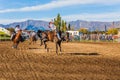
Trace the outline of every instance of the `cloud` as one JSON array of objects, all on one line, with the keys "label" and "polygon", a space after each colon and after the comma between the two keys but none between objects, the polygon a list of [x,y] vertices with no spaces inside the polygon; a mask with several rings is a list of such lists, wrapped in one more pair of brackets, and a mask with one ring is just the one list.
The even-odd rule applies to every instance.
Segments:
[{"label": "cloud", "polygon": [[0,10],[0,13],[17,12],[22,12],[35,11],[48,10],[56,8],[64,7],[77,5],[84,4],[116,4],[120,3],[120,0],[109,0],[111,1],[105,0],[54,0],[56,1],[52,1],[49,3],[40,5],[32,6],[22,7],[22,8],[8,9]]},{"label": "cloud", "polygon": [[120,21],[120,14],[119,16],[120,12],[111,12],[113,13],[108,13],[94,14],[90,14],[86,13],[82,14],[75,14],[71,15],[63,16],[63,19],[67,21],[80,20],[94,21],[107,21],[105,22],[114,21]]},{"label": "cloud", "polygon": [[7,24],[15,22],[20,22],[28,20],[30,18],[27,18],[23,19],[0,19],[0,24]]}]

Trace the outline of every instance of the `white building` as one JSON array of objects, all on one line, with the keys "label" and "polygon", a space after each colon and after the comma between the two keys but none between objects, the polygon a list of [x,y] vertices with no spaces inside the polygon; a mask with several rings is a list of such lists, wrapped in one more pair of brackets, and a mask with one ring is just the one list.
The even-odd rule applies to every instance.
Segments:
[{"label": "white building", "polygon": [[65,31],[68,32],[71,36],[75,36],[75,35],[79,36],[79,31]]},{"label": "white building", "polygon": [[0,27],[0,31],[5,33],[6,34],[10,36],[10,31],[9,31],[6,29],[2,27]]}]

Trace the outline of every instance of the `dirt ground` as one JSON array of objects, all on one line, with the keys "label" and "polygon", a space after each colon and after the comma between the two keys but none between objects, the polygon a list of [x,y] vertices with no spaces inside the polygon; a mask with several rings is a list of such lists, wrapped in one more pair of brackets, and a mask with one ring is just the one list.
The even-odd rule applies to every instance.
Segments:
[{"label": "dirt ground", "polygon": [[0,42],[0,80],[120,80],[120,43],[76,43],[78,42],[70,43],[62,43],[62,54],[58,55],[55,52],[55,44],[53,43],[48,43],[49,49],[50,47],[49,52],[46,51],[43,46],[39,46],[39,40],[37,43],[30,45],[28,45],[28,42],[20,43],[19,47],[17,50],[11,48],[12,44],[13,43],[8,41],[6,42]]}]

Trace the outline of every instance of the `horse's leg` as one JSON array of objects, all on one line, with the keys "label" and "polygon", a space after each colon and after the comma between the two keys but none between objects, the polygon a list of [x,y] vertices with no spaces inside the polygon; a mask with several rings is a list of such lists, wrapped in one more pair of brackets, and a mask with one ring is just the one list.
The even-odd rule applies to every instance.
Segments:
[{"label": "horse's leg", "polygon": [[67,44],[69,41],[68,37],[66,40]]},{"label": "horse's leg", "polygon": [[30,38],[29,45],[31,45],[31,41],[32,42]]},{"label": "horse's leg", "polygon": [[15,47],[17,49],[19,42],[20,41],[16,42]]},{"label": "horse's leg", "polygon": [[62,51],[61,48],[61,40],[59,43],[60,53]]},{"label": "horse's leg", "polygon": [[45,48],[47,51],[48,52],[49,52],[49,48],[47,47],[47,43],[48,42],[44,41]]},{"label": "horse's leg", "polygon": [[56,41],[56,54],[58,54],[58,43]]},{"label": "horse's leg", "polygon": [[17,50],[18,44],[17,42],[15,47]]},{"label": "horse's leg", "polygon": [[13,42],[12,48],[16,48],[16,45],[18,44],[14,43]]},{"label": "horse's leg", "polygon": [[12,48],[15,48],[15,43],[13,42]]},{"label": "horse's leg", "polygon": [[45,41],[44,40],[45,49],[47,49],[47,45]]},{"label": "horse's leg", "polygon": [[29,44],[30,46],[33,42],[33,38],[31,36]]},{"label": "horse's leg", "polygon": [[13,43],[12,48],[16,48],[16,41],[13,41]]},{"label": "horse's leg", "polygon": [[60,51],[60,55],[62,51],[61,48],[61,41],[58,42],[58,43]]},{"label": "horse's leg", "polygon": [[42,39],[40,39],[40,43],[41,41],[40,46],[42,46],[43,42],[42,44]]},{"label": "horse's leg", "polygon": [[33,46],[35,44],[35,40],[33,40]]}]

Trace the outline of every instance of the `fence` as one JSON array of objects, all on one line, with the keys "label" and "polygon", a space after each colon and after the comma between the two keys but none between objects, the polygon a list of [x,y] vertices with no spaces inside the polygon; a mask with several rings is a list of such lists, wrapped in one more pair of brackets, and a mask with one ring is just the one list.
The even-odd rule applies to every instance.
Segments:
[{"label": "fence", "polygon": [[6,41],[10,40],[10,36],[6,35],[1,34],[3,35],[1,35],[0,33],[0,41]]},{"label": "fence", "polygon": [[120,42],[120,37],[119,37],[115,35],[111,35],[101,34],[80,34],[79,36],[75,35],[76,36],[71,36],[69,37],[70,41],[80,41],[83,42],[81,41],[88,42]]}]

